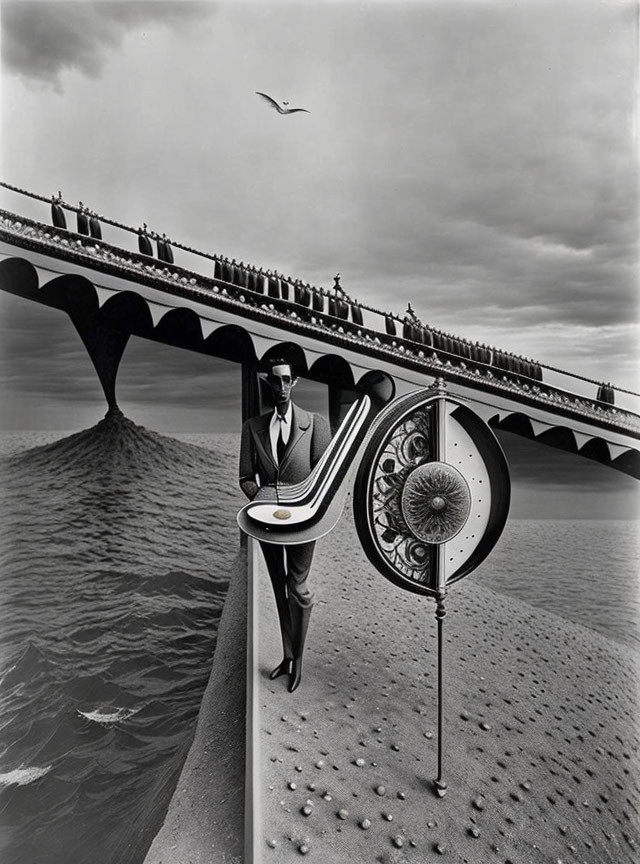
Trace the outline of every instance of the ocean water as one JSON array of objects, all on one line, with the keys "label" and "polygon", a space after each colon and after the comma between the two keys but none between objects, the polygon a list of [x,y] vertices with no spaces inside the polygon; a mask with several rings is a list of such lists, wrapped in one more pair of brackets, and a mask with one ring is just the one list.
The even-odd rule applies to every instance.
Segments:
[{"label": "ocean water", "polygon": [[[0,617],[0,861],[23,864],[140,864],[161,822],[194,732],[199,704],[207,682],[219,618],[239,540],[234,514],[244,501],[237,487],[238,436],[197,435],[159,436],[117,415],[74,435],[31,433],[0,436],[0,577],[2,602]],[[491,557],[468,579],[549,610],[628,646],[640,646],[639,541],[635,522],[510,521]]]},{"label": "ocean water", "polygon": [[217,627],[239,538],[234,518],[242,497],[237,487],[237,438],[184,436],[179,441],[150,432],[117,415],[91,429],[43,446],[44,434],[2,436],[5,456],[0,460],[1,592],[0,649],[0,861],[15,864],[124,864],[140,862],[161,823],[194,732],[201,696],[208,680]]},{"label": "ocean water", "polygon": [[537,607],[554,613],[634,649],[640,649],[640,525],[635,521],[611,520],[509,520],[501,537],[491,554],[475,572],[466,577],[497,592],[517,597]]}]

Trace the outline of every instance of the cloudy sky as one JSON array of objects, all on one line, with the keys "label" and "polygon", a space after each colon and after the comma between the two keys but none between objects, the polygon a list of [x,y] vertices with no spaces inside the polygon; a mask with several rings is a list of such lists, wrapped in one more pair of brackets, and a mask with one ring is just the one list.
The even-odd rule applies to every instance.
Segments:
[{"label": "cloudy sky", "polygon": [[[2,180],[47,196],[59,189],[70,204],[81,200],[100,213],[136,227],[142,222],[182,243],[285,272],[328,287],[338,269],[347,290],[365,303],[402,313],[409,301],[423,320],[434,326],[591,377],[638,390],[637,193],[636,122],[637,7],[633,2],[506,2],[254,2],[19,2],[2,2]],[[95,376],[70,322],[61,313],[0,294],[2,427],[7,428],[81,428],[99,419],[106,409]],[[237,422],[238,370],[189,354],[133,339],[123,359],[117,387],[122,408],[133,420],[160,430],[232,429]],[[282,118],[255,95],[257,89],[311,111]],[[1,194],[0,207],[23,206],[12,193]]]}]

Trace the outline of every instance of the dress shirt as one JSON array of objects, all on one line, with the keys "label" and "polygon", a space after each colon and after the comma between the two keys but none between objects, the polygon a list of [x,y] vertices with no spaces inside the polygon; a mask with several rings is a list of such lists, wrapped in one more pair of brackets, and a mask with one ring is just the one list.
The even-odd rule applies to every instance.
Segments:
[{"label": "dress shirt", "polygon": [[280,428],[282,425],[282,435],[285,445],[288,443],[291,431],[292,413],[292,406],[290,402],[284,416],[284,421],[280,421],[277,410],[274,410],[270,423],[269,432],[270,430],[270,441],[273,458],[276,464],[279,464],[277,453],[277,444],[280,433]]}]

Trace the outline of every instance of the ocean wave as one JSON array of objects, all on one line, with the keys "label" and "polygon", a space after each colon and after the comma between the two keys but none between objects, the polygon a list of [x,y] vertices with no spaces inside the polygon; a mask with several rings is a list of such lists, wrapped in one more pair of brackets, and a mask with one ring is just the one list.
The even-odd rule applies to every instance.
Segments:
[{"label": "ocean wave", "polygon": [[50,674],[51,664],[42,652],[30,640],[19,652],[16,658],[3,673],[0,683],[4,691],[26,681],[33,681],[39,676]]},{"label": "ocean wave", "polygon": [[[2,838],[0,858],[19,862],[46,861],[50,864],[81,864],[89,859],[121,864],[141,862],[155,829],[148,816],[150,807],[164,813],[192,735],[202,694],[206,687],[219,617],[239,537],[234,515],[243,502],[237,482],[237,439],[220,452],[215,435],[185,441],[156,434],[115,413],[90,429],[67,436],[23,436],[19,447],[6,452],[0,443],[0,570],[2,647],[4,760],[0,770],[23,767],[3,777],[3,783],[22,784],[0,789],[7,836]],[[33,782],[45,771],[32,766],[54,766],[45,782]]]},{"label": "ocean wave", "polygon": [[34,766],[26,767],[22,766],[9,772],[0,774],[0,786],[12,786],[10,785],[25,786],[34,782],[44,776],[50,771],[52,766],[49,765],[45,767],[38,767]]},{"label": "ocean wave", "polygon": [[138,713],[139,709],[118,708],[113,710],[105,711],[99,709],[92,711],[83,711],[76,709],[78,714],[88,720],[105,726],[109,726],[128,719]]}]

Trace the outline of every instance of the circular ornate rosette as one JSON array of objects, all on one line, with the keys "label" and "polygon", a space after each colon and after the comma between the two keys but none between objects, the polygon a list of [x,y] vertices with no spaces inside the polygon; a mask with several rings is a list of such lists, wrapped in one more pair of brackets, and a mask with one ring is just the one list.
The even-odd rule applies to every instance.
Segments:
[{"label": "circular ornate rosette", "polygon": [[497,541],[505,525],[510,503],[510,481],[507,463],[501,448],[491,429],[467,405],[441,390],[430,389],[415,392],[396,400],[379,415],[372,431],[356,477],[354,500],[355,521],[360,540],[367,555],[379,571],[393,583],[416,593],[436,596],[443,593],[448,584],[468,574],[484,560]]},{"label": "circular ornate rosette", "polygon": [[401,500],[401,508],[406,524],[413,535],[422,541],[433,544],[439,544],[450,540],[457,535],[467,521],[471,506],[471,498],[469,488],[464,478],[457,469],[443,462],[431,462],[418,466],[408,475],[402,491]]}]

